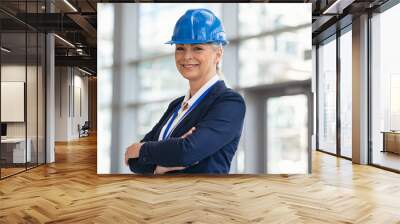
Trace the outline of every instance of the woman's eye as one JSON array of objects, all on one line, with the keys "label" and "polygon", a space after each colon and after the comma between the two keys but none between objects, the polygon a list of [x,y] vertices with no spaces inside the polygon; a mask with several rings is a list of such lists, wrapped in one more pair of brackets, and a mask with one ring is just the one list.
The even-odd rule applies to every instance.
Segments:
[{"label": "woman's eye", "polygon": [[204,49],[200,47],[199,47],[195,47],[194,50],[196,51],[200,51]]},{"label": "woman's eye", "polygon": [[176,50],[178,51],[182,51],[184,49],[181,47],[177,47]]}]

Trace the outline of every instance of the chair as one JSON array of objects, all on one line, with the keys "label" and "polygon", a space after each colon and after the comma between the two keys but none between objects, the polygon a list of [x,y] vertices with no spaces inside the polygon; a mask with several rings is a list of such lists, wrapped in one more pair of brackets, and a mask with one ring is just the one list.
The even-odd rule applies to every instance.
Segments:
[{"label": "chair", "polygon": [[79,134],[79,138],[82,137],[87,137],[89,135],[89,131],[90,127],[89,121],[85,121],[84,125],[81,126],[81,128],[79,124],[78,126]]}]

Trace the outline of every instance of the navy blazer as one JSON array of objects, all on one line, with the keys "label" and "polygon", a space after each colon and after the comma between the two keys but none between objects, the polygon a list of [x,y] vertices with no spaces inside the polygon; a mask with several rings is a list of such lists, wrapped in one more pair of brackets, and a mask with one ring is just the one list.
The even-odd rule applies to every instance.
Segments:
[{"label": "navy blazer", "polygon": [[[211,87],[210,91],[198,105],[195,109],[188,114],[178,125],[173,131],[169,139],[158,141],[159,135],[162,128],[172,115],[177,107],[182,103],[184,96],[176,99],[170,103],[167,110],[159,121],[153,128],[140,142],[145,142],[142,146],[140,151],[139,158],[128,160],[129,166],[132,172],[144,174],[152,174],[157,165],[168,167],[185,166],[187,169],[176,171],[171,171],[167,173],[229,173],[231,161],[237,149],[242,131],[246,107],[242,96],[231,89],[226,87],[224,81],[221,80]],[[185,138],[180,138],[193,127],[197,128],[192,134]]]}]

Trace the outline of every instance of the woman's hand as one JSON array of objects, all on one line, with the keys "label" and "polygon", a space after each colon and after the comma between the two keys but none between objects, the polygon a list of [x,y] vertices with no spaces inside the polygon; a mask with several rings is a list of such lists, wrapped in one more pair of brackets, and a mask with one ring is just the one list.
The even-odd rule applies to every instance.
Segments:
[{"label": "woman's hand", "polygon": [[128,161],[130,158],[138,158],[139,156],[140,149],[143,144],[144,143],[135,143],[133,144],[126,149],[125,156],[125,164],[129,166]]},{"label": "woman's hand", "polygon": [[158,166],[157,164],[156,170],[155,168],[154,174],[165,174],[167,172],[175,170],[182,170],[186,168],[187,167],[168,167]]},{"label": "woman's hand", "polygon": [[195,127],[192,127],[188,132],[181,136],[181,138],[185,138],[193,133],[196,129]]},{"label": "woman's hand", "polygon": [[[168,167],[158,166],[157,164],[156,170],[155,168],[154,174],[163,174],[170,171],[177,170],[182,170],[186,168],[187,167]],[[185,138],[190,135],[194,132],[196,128],[194,127],[192,127],[188,132],[181,136],[181,138]]]}]

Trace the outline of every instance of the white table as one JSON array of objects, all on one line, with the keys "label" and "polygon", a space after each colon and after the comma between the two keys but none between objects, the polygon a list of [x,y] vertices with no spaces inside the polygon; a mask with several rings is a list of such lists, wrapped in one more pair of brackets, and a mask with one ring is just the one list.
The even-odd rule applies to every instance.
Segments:
[{"label": "white table", "polygon": [[[25,138],[8,138],[4,139],[1,139],[2,149],[3,152],[3,147],[13,147],[13,152],[12,154],[13,158],[12,162],[15,163],[20,163],[31,162],[31,146],[32,142],[30,138],[27,138],[27,149],[26,151],[27,155],[25,155]],[[26,161],[24,160],[27,159]]]}]

